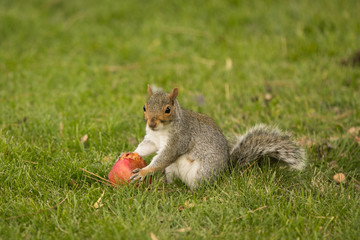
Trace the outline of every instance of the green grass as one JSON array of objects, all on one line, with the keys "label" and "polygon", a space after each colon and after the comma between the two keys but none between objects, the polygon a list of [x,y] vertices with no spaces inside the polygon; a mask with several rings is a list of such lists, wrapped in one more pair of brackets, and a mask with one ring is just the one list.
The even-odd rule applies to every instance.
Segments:
[{"label": "green grass", "polygon": [[[0,239],[150,239],[152,233],[159,239],[357,239],[360,235],[360,183],[360,145],[348,133],[350,127],[360,127],[360,68],[340,65],[342,59],[350,57],[360,46],[360,1],[161,1],[18,1],[2,0],[0,6]],[[304,139],[311,143],[307,150],[309,165],[303,173],[292,172],[279,166],[254,165],[241,175],[245,168],[225,174],[212,186],[204,186],[193,192],[181,183],[165,185],[161,174],[156,174],[150,189],[127,187],[115,189],[87,178],[81,167],[105,177],[121,152],[132,151],[145,134],[141,108],[147,97],[146,86],[150,83],[168,91],[179,86],[179,100],[183,107],[206,114],[214,118],[229,139],[257,123],[275,124],[293,133],[295,139]],[[344,185],[333,182],[333,174],[344,172],[348,180]],[[104,191],[100,209],[92,207]],[[84,144],[80,140],[86,133],[90,137]],[[264,94],[271,94],[271,101],[265,101]]]}]

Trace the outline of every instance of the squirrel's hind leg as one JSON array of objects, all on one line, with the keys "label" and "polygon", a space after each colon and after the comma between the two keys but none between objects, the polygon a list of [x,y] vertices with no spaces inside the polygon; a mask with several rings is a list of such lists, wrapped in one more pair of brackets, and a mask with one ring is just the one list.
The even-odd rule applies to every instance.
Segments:
[{"label": "squirrel's hind leg", "polygon": [[172,164],[165,169],[166,178],[168,183],[171,183],[175,177],[177,177],[181,179],[190,189],[194,189],[198,185],[202,178],[200,171],[201,166],[199,161],[192,160],[188,154],[185,154],[180,157]]},{"label": "squirrel's hind leg", "polygon": [[178,167],[179,177],[186,185],[188,185],[191,190],[195,189],[198,185],[202,179],[202,175],[200,171],[201,167],[201,161],[197,159],[192,158],[191,154],[187,154],[182,156],[176,162]]},{"label": "squirrel's hind leg", "polygon": [[174,178],[177,177],[178,177],[179,173],[178,175],[178,170],[176,162],[172,164],[166,168],[165,169],[166,180],[168,184],[171,184],[172,183]]}]

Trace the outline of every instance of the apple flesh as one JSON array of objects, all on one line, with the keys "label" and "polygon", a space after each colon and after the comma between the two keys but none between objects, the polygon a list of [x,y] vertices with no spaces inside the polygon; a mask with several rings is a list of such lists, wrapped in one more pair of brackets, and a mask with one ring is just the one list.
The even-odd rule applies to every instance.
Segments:
[{"label": "apple flesh", "polygon": [[124,185],[128,184],[129,182],[129,178],[133,175],[132,171],[137,168],[142,168],[148,165],[146,163],[144,160],[141,156],[134,152],[135,153],[125,153],[121,155],[112,168],[108,175],[108,178],[110,182],[111,182],[113,186]]}]

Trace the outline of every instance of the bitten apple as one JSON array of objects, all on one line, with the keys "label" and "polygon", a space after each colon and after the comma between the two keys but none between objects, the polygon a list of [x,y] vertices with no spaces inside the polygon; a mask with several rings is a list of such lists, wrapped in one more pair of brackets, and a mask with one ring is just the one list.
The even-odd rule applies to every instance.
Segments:
[{"label": "bitten apple", "polygon": [[144,160],[141,156],[136,153],[123,153],[119,158],[109,173],[108,176],[109,181],[115,186],[120,185],[124,185],[129,183],[129,179],[132,175],[132,171],[137,168],[142,168],[148,165],[146,163]]}]

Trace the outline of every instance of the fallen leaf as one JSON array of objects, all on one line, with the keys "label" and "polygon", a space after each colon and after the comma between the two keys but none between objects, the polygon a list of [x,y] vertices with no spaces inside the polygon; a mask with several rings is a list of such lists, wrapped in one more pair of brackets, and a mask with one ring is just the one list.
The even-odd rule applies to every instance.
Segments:
[{"label": "fallen leaf", "polygon": [[24,160],[24,162],[29,163],[36,165],[39,163],[37,162],[35,162]]},{"label": "fallen leaf", "polygon": [[82,137],[81,138],[80,142],[81,140],[81,143],[85,143],[88,139],[88,135],[86,134]]},{"label": "fallen leaf", "polygon": [[273,97],[270,93],[266,93],[265,95],[264,93],[264,100],[267,102],[271,101]]},{"label": "fallen leaf", "polygon": [[104,195],[105,191],[103,191],[103,192],[98,200],[94,203],[93,207],[96,209],[97,209],[103,206],[103,204],[101,202],[102,198]]},{"label": "fallen leaf", "polygon": [[175,231],[178,232],[182,233],[187,232],[191,230],[191,227],[185,227],[187,228],[182,228]]},{"label": "fallen leaf", "polygon": [[231,58],[227,58],[226,61],[225,65],[225,69],[229,71],[230,70],[232,69],[232,64],[233,66],[232,61],[232,59]]},{"label": "fallen leaf", "polygon": [[195,206],[195,204],[194,203],[190,203],[186,200],[184,204],[186,208],[191,208]]},{"label": "fallen leaf", "polygon": [[348,133],[352,136],[358,136],[360,132],[360,127],[351,127],[348,131]]},{"label": "fallen leaf", "polygon": [[59,124],[59,134],[62,138],[63,135],[64,125],[61,121]]},{"label": "fallen leaf", "polygon": [[152,232],[150,232],[150,236],[152,240],[158,240],[158,239],[154,233]]},{"label": "fallen leaf", "polygon": [[360,127],[351,127],[348,131],[349,136],[350,134],[350,138],[353,138],[359,145],[360,143]]},{"label": "fallen leaf", "polygon": [[333,180],[338,183],[344,183],[346,182],[346,178],[345,174],[341,173],[338,173],[333,176]]}]

